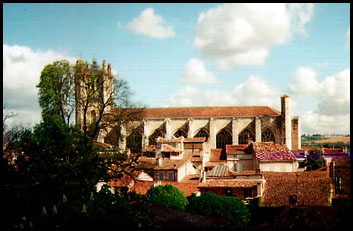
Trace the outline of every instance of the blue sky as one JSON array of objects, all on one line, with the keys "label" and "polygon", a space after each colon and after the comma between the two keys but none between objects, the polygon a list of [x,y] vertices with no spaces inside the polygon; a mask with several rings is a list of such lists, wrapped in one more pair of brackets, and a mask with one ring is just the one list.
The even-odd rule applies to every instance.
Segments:
[{"label": "blue sky", "polygon": [[34,86],[39,82],[40,71],[48,64],[60,59],[66,59],[73,62],[79,58],[89,61],[96,60],[100,63],[104,59],[111,64],[116,75],[127,80],[134,94],[133,99],[149,107],[268,105],[279,110],[281,94],[288,94],[291,98],[291,110],[293,116],[300,116],[302,133],[349,133],[350,115],[350,4],[233,4],[229,5],[219,4],[3,4],[3,56],[4,102],[8,108],[19,114],[10,122],[33,124],[40,121],[40,109],[37,102],[37,90]]}]

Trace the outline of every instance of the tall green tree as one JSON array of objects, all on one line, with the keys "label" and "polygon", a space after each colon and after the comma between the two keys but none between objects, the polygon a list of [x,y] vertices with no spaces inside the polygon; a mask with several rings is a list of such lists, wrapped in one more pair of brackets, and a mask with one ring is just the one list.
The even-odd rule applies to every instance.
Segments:
[{"label": "tall green tree", "polygon": [[[97,139],[100,132],[110,133],[112,128],[118,141],[124,138],[121,128],[123,126],[128,130],[130,130],[131,121],[139,117],[143,108],[131,100],[132,93],[127,82],[122,79],[118,79],[113,76],[106,78],[107,72],[106,67],[100,67],[95,60],[91,63],[79,61],[73,66],[67,60],[62,60],[46,66],[43,70],[40,77],[40,81],[37,86],[39,89],[39,103],[42,109],[42,118],[44,120],[50,117],[59,117],[63,122],[68,124],[73,121],[73,115],[80,115],[79,121],[75,121],[82,131],[93,139]],[[94,120],[92,115],[94,110]],[[107,74],[110,76],[111,71]],[[115,141],[115,145],[119,142]]]},{"label": "tall green tree", "polygon": [[68,125],[62,122],[60,118],[55,117],[42,122],[32,129],[24,129],[21,133],[19,137],[15,142],[11,151],[16,153],[17,158],[13,164],[7,164],[7,172],[12,174],[5,186],[5,192],[9,197],[8,204],[9,214],[13,214],[13,218],[27,217],[27,219],[38,217],[42,212],[43,207],[50,210],[62,200],[64,195],[68,200],[75,201],[80,201],[88,198],[94,193],[97,182],[101,180],[106,181],[110,179],[108,172],[109,167],[99,155],[93,146],[92,139],[73,126]]},{"label": "tall green tree", "polygon": [[68,61],[64,60],[60,60],[48,65],[42,70],[39,83],[37,86],[39,89],[39,104],[42,109],[42,115],[43,121],[51,117],[58,117],[65,123],[69,123],[75,109],[75,100],[74,77],[74,70],[72,65]]}]

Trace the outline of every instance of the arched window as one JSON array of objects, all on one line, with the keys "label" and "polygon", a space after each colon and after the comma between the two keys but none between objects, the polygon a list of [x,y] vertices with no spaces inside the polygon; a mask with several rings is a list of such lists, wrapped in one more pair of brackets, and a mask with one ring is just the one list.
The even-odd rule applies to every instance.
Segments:
[{"label": "arched window", "polygon": [[156,145],[156,139],[159,137],[164,137],[164,133],[161,129],[157,129],[149,138],[149,145]]},{"label": "arched window", "polygon": [[238,143],[241,144],[248,144],[248,141],[249,139],[253,141],[255,140],[254,137],[254,136],[253,132],[246,128],[247,129],[245,129],[239,134],[238,139]]},{"label": "arched window", "polygon": [[142,136],[143,136],[141,132],[139,131],[133,131],[126,139],[126,147],[130,149],[131,153],[141,153],[142,149]]},{"label": "arched window", "polygon": [[231,132],[224,128],[217,134],[216,139],[216,148],[222,148],[221,159],[226,159],[226,145],[228,144],[232,144],[232,136]]},{"label": "arched window", "polygon": [[187,138],[188,137],[187,132],[183,129],[179,129],[178,131],[174,133],[174,135],[176,138],[182,136],[185,138]]},{"label": "arched window", "polygon": [[209,136],[209,132],[204,128],[200,129],[199,132],[193,137],[206,137],[206,141],[207,140]]},{"label": "arched window", "polygon": [[261,135],[262,142],[275,142],[275,136],[271,129],[268,128],[266,129],[262,132],[262,137]]},{"label": "arched window", "polygon": [[91,115],[91,122],[90,120],[91,124],[92,124],[96,122],[96,114],[95,110],[92,110],[91,113],[90,117]]}]

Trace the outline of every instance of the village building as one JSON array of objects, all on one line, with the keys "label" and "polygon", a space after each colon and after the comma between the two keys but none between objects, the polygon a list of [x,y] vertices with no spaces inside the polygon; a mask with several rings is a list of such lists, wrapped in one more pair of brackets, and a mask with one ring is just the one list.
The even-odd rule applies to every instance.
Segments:
[{"label": "village building", "polygon": [[[220,107],[191,107],[169,108],[143,108],[139,117],[133,124],[136,129],[132,130],[122,127],[125,138],[121,141],[114,139],[114,130],[102,131],[98,137],[98,141],[105,143],[110,143],[119,147],[124,150],[133,147],[135,151],[140,152],[150,145],[156,145],[156,138],[161,137],[168,139],[175,137],[184,136],[184,138],[205,137],[209,141],[210,149],[214,149],[218,148],[222,149],[222,159],[226,160],[226,144],[236,145],[241,144],[246,144],[251,140],[257,142],[274,142],[278,144],[286,144],[289,150],[301,150],[300,129],[300,122],[299,117],[292,117],[290,107],[290,97],[284,94],[281,98],[281,112],[268,106],[242,106]],[[103,94],[103,100],[108,103],[114,93],[113,78],[110,64],[106,65],[104,60],[102,65],[103,75],[99,80],[99,88],[96,89],[97,94]],[[77,60],[78,67],[75,75],[76,97],[86,98],[88,93],[84,91],[84,86],[91,73],[88,70],[86,64],[81,60]],[[82,126],[83,119],[90,122],[95,121],[98,111],[97,105],[93,104],[87,108],[83,108],[84,105],[76,104],[76,123]],[[103,109],[112,115],[119,114],[119,109],[114,108],[112,104]]]}]

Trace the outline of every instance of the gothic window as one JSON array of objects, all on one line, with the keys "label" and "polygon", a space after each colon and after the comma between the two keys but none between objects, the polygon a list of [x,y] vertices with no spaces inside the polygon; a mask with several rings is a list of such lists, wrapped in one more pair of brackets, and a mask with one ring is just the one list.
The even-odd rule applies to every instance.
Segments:
[{"label": "gothic window", "polygon": [[248,129],[246,129],[242,131],[239,135],[238,140],[239,144],[248,144],[248,139],[252,140],[252,141],[256,140],[254,138],[254,134]]},{"label": "gothic window", "polygon": [[177,138],[181,136],[184,136],[182,137],[187,138],[187,132],[183,129],[179,129],[175,134],[174,132],[174,136]]},{"label": "gothic window", "polygon": [[206,141],[208,139],[209,135],[208,131],[204,128],[200,129],[200,131],[193,137],[206,137]]},{"label": "gothic window", "polygon": [[131,153],[141,153],[142,149],[142,136],[143,136],[141,132],[139,131],[133,131],[126,139],[126,147],[130,149]]},{"label": "gothic window", "polygon": [[222,148],[221,159],[226,159],[226,145],[228,144],[232,144],[232,136],[231,131],[230,133],[227,129],[223,129],[217,134],[216,139],[216,148]]},{"label": "gothic window", "polygon": [[91,124],[96,122],[96,114],[95,110],[92,110],[91,113]]},{"label": "gothic window", "polygon": [[164,134],[161,129],[157,129],[149,138],[149,145],[156,145],[156,139],[159,137],[164,137]]},{"label": "gothic window", "polygon": [[273,132],[268,128],[266,129],[262,132],[262,138],[261,136],[262,142],[275,142],[275,137]]}]

